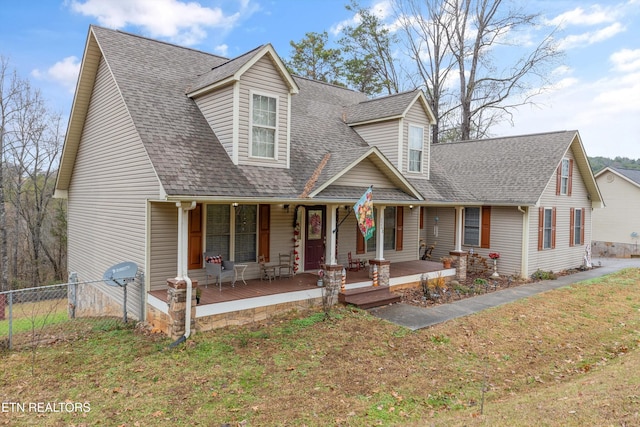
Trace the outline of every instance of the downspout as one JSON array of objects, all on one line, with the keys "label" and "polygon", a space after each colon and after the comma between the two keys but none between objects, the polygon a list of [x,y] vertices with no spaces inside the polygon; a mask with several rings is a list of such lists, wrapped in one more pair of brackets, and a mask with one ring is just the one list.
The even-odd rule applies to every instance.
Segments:
[{"label": "downspout", "polygon": [[191,310],[192,288],[192,280],[188,277],[187,260],[187,248],[188,240],[186,230],[188,230],[188,217],[185,213],[196,208],[196,202],[192,201],[188,204],[181,202],[176,202],[176,206],[179,208],[178,213],[178,275],[175,280],[184,280],[186,284],[186,302],[185,325],[185,334],[168,347],[172,348],[185,341],[190,336]]},{"label": "downspout", "polygon": [[528,209],[523,209],[522,206],[517,206],[518,211],[523,214],[522,238],[521,259],[521,276],[525,277],[527,276],[529,256],[529,220]]}]

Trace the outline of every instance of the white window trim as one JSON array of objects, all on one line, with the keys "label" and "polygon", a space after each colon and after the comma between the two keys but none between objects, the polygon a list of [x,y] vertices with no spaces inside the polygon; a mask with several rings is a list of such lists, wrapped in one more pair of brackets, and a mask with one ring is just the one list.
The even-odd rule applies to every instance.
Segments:
[{"label": "white window trim", "polygon": [[[570,160],[567,158],[563,158],[561,162],[560,173],[561,173],[560,182],[560,194],[563,195],[567,195],[568,193],[569,184],[570,176],[569,177],[570,171],[569,172],[570,164]],[[567,166],[566,170],[567,176],[563,175],[565,162]],[[565,184],[566,181],[566,186]]]},{"label": "white window trim", "polygon": [[[250,158],[273,160],[278,160],[278,145],[279,125],[279,111],[280,103],[279,96],[274,93],[253,90],[249,90],[249,115],[248,119],[249,125],[248,137],[249,141],[249,145],[248,150]],[[276,125],[273,129],[275,130],[274,141],[274,157],[267,157],[255,155],[253,153],[253,126],[254,128],[253,119],[253,106],[254,108],[253,99],[254,95],[265,96],[276,100],[276,117],[275,121]],[[265,126],[258,126],[262,127],[271,129],[271,127]]]},{"label": "white window trim", "polygon": [[[407,172],[414,174],[422,174],[424,169],[424,162],[425,140],[425,127],[421,125],[413,124],[409,123],[408,127],[407,136]],[[422,132],[422,147],[420,157],[420,171],[414,171],[410,169],[411,165],[410,158],[410,154],[412,150],[410,142],[411,128],[419,128]]]}]

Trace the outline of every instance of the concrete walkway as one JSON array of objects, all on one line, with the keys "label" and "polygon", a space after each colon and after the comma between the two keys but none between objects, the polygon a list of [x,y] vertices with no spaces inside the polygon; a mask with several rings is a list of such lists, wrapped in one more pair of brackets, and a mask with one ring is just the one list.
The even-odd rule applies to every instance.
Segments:
[{"label": "concrete walkway", "polygon": [[485,309],[498,306],[537,294],[566,286],[578,282],[607,275],[628,267],[640,268],[640,258],[625,259],[611,258],[593,258],[593,265],[599,267],[586,271],[560,277],[555,280],[547,280],[513,287],[449,303],[436,305],[428,308],[424,308],[401,303],[370,309],[369,312],[373,315],[413,330],[421,329],[453,319],[475,313]]}]

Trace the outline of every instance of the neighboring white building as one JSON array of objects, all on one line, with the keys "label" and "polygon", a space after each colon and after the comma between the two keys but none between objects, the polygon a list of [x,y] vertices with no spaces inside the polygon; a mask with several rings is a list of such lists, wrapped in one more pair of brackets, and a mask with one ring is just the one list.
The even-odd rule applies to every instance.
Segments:
[{"label": "neighboring white building", "polygon": [[607,167],[596,174],[595,178],[600,189],[606,206],[593,212],[593,255],[607,256],[628,257],[634,254],[640,254],[640,214],[640,170],[634,170],[611,167]]}]

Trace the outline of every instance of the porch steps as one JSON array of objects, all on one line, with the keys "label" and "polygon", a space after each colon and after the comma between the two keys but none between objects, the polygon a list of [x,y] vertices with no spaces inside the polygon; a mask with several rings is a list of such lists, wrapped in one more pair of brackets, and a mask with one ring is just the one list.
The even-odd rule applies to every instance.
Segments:
[{"label": "porch steps", "polygon": [[369,286],[358,288],[345,290],[345,292],[340,292],[338,296],[339,303],[350,304],[362,309],[367,309],[400,302],[401,297],[392,293],[387,286]]}]

